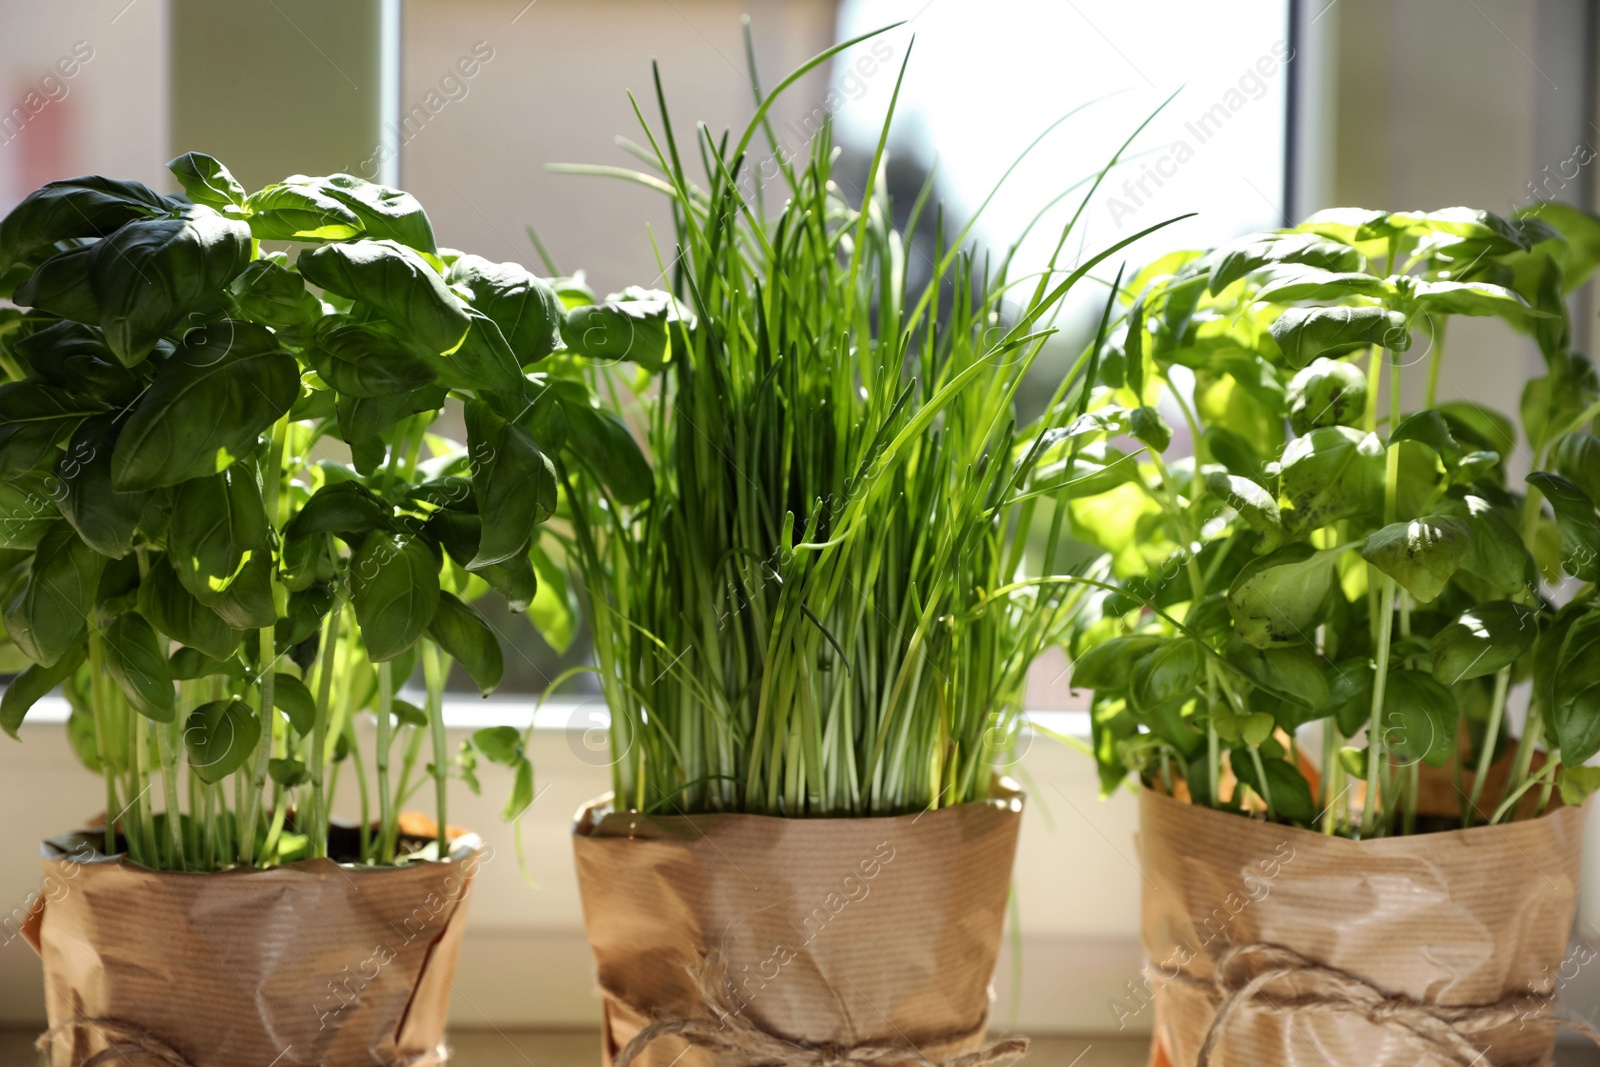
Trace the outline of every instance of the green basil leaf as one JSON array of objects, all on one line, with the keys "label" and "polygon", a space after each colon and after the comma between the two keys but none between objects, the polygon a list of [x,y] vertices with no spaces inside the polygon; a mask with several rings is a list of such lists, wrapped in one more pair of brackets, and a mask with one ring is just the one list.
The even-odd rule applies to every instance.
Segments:
[{"label": "green basil leaf", "polygon": [[1553,682],[1554,722],[1562,763],[1570,765],[1582,764],[1600,751],[1600,613],[1591,610],[1571,624],[1562,643]]},{"label": "green basil leaf", "polygon": [[35,376],[51,386],[112,407],[126,407],[144,387],[141,377],[116,361],[98,328],[63,320],[17,340],[13,347]]},{"label": "green basil leaf", "polygon": [[28,712],[35,704],[72,675],[85,658],[87,644],[80,642],[49,667],[32,663],[6,685],[0,699],[0,729],[15,739],[19,739],[19,728]]},{"label": "green basil leaf", "polygon": [[24,281],[16,287],[11,299],[20,306],[29,307],[82,324],[95,325],[100,322],[100,312],[91,281],[90,269],[97,246],[87,245],[68,249],[46,260]]},{"label": "green basil leaf", "polygon": [[637,442],[621,417],[609,409],[592,407],[584,402],[562,405],[567,431],[565,441],[567,448],[592,470],[620,504],[636,505],[649,498],[654,488],[654,475]]},{"label": "green basil leaf", "polygon": [[386,523],[390,517],[391,508],[359,482],[348,481],[326,484],[312,495],[289,523],[286,532],[291,537],[302,537],[317,534],[335,534],[349,541]]},{"label": "green basil leaf", "polygon": [[472,481],[478,510],[484,521],[477,555],[467,566],[473,570],[526,554],[534,526],[554,512],[556,501],[555,469],[524,428],[500,417],[482,400],[468,400],[464,406],[469,449],[474,466]]},{"label": "green basil leaf", "polygon": [[316,718],[316,703],[310,691],[300,679],[281,672],[274,675],[274,706],[283,711],[296,734],[303,737],[311,732]]},{"label": "green basil leaf", "polygon": [[259,486],[248,464],[236,464],[222,473],[185,482],[175,492],[173,515],[167,541],[169,558],[181,583],[202,604],[215,607],[226,590],[238,579],[248,561],[269,556],[268,523]]},{"label": "green basil leaf", "polygon": [[1596,514],[1594,503],[1576,484],[1562,477],[1546,472],[1535,472],[1527,476],[1527,483],[1542,492],[1552,505],[1559,533],[1562,569],[1580,580],[1593,582],[1600,579],[1600,518]]},{"label": "green basil leaf", "polygon": [[309,780],[309,771],[301,760],[289,758],[270,758],[268,762],[269,777],[279,786],[284,789],[291,789],[303,784]]},{"label": "green basil leaf", "polygon": [[1169,639],[1147,634],[1135,634],[1111,638],[1084,651],[1073,664],[1072,688],[1091,690],[1095,692],[1122,692],[1130,685],[1133,664],[1166,643]]},{"label": "green basil leaf", "polygon": [[67,451],[56,464],[55,471],[61,491],[57,499],[61,513],[94,550],[111,558],[123,558],[131,550],[134,533],[150,497],[149,491],[119,492],[112,486],[112,460],[114,447],[120,431],[112,415],[100,415],[84,421],[75,433]]},{"label": "green basil leaf", "polygon": [[1282,758],[1264,758],[1261,766],[1266,778],[1265,786],[1258,780],[1255,763],[1246,753],[1235,751],[1230,757],[1230,766],[1237,778],[1264,799],[1270,790],[1273,809],[1278,816],[1295,823],[1308,824],[1316,818],[1318,811],[1308,782],[1298,769]]},{"label": "green basil leaf", "polygon": [[1164,644],[1136,661],[1131,672],[1129,691],[1136,705],[1148,708],[1190,696],[1204,678],[1204,655],[1197,643],[1188,639],[1179,639]]},{"label": "green basil leaf", "polygon": [[14,477],[35,469],[61,444],[65,442],[84,419],[105,410],[104,404],[38,382],[19,381],[0,384],[0,478]]},{"label": "green basil leaf", "polygon": [[576,635],[578,612],[570,592],[566,572],[535,544],[530,549],[529,558],[537,578],[531,598],[523,597],[528,615],[533,624],[548,645],[559,655],[565,655],[572,645]]},{"label": "green basil leaf", "polygon": [[1430,409],[1415,413],[1405,418],[1390,436],[1389,444],[1392,446],[1406,440],[1415,441],[1425,445],[1435,452],[1448,470],[1454,470],[1462,459],[1462,449],[1451,433],[1448,422],[1439,411]]},{"label": "green basil leaf", "polygon": [[285,616],[276,622],[275,643],[280,652],[302,643],[321,629],[323,620],[332,606],[334,597],[331,587],[326,585],[314,585],[306,589],[290,592]]},{"label": "green basil leaf", "polygon": [[474,255],[461,255],[451,265],[448,277],[450,284],[465,287],[471,294],[470,304],[496,324],[520,366],[526,367],[547,357],[555,349],[564,312],[554,290],[517,263],[495,263]]},{"label": "green basil leaf", "polygon": [[430,624],[440,599],[439,562],[428,545],[419,538],[377,531],[368,535],[350,562],[353,604],[370,661],[379,663],[397,658],[413,646]]},{"label": "green basil leaf", "polygon": [[1532,648],[1539,633],[1537,613],[1533,608],[1510,601],[1495,601],[1470,607],[1454,621],[1435,634],[1432,641],[1432,671],[1435,678],[1448,686],[1470,679],[1491,675],[1514,662]]},{"label": "green basil leaf", "polygon": [[669,323],[676,320],[675,305],[668,293],[631,288],[622,295],[610,297],[604,304],[575,307],[567,312],[560,324],[561,339],[574,353],[596,360],[635,362],[648,371],[659,372],[665,364],[669,351]]},{"label": "green basil leaf", "polygon": [[402,341],[366,324],[352,324],[337,327],[322,334],[306,353],[307,359],[326,383],[341,394],[359,398],[372,398],[408,394],[433,383],[435,375],[428,363],[409,349]]},{"label": "green basil leaf", "polygon": [[229,625],[240,630],[260,629],[276,625],[277,613],[271,585],[272,567],[270,554],[254,555],[244,564],[234,581],[208,605]]},{"label": "green basil leaf", "polygon": [[181,681],[216,675],[242,679],[247,677],[247,671],[237,658],[217,659],[207,655],[195,648],[181,647],[168,658],[173,679]]},{"label": "green basil leaf", "polygon": [[1600,499],[1600,438],[1588,433],[1567,433],[1557,440],[1552,451],[1552,458],[1556,471],[1575,485],[1592,501]]},{"label": "green basil leaf", "polygon": [[1319,427],[1289,443],[1282,454],[1280,488],[1293,507],[1293,516],[1286,517],[1296,531],[1310,531],[1343,519],[1374,513],[1381,505],[1384,481],[1385,451],[1377,436],[1342,426]]},{"label": "green basil leaf", "polygon": [[1519,323],[1536,318],[1548,317],[1549,313],[1531,307],[1523,297],[1513,290],[1497,285],[1481,282],[1435,281],[1418,279],[1413,292],[1415,311],[1448,315],[1497,316]]},{"label": "green basil leaf", "polygon": [[1355,249],[1348,245],[1326,240],[1307,234],[1251,234],[1223,247],[1206,258],[1212,262],[1206,287],[1215,296],[1233,282],[1263,267],[1283,263],[1296,263],[1341,273],[1359,271],[1365,266],[1365,258]]},{"label": "green basil leaf", "polygon": [[1377,345],[1394,350],[1404,350],[1410,345],[1405,316],[1376,306],[1366,307],[1289,308],[1271,325],[1270,332],[1289,364],[1298,370],[1319,357],[1332,357],[1371,345]]},{"label": "green basil leaf", "polygon": [[99,581],[108,561],[84,543],[69,524],[61,520],[39,542],[29,566],[27,578],[4,611],[5,632],[34,663],[49,667],[57,663],[67,652],[79,644],[87,628],[87,615],[94,605]]},{"label": "green basil leaf", "polygon": [[172,722],[177,712],[169,661],[156,632],[144,618],[135,612],[129,612],[116,618],[103,632],[106,668],[136,711],[158,722]]},{"label": "green basil leaf", "polygon": [[183,203],[158,194],[141,183],[90,176],[50,182],[24,198],[0,223],[0,272],[29,260],[61,241],[103,237],[132,221],[162,215],[181,208]]},{"label": "green basil leaf", "polygon": [[361,234],[363,224],[352,210],[335,198],[309,184],[311,179],[300,179],[308,184],[296,184],[293,178],[289,182],[270,185],[249,196],[244,206],[252,213],[248,223],[252,234],[258,240],[343,240]]},{"label": "green basil leaf", "polygon": [[1274,497],[1252,479],[1213,470],[1206,474],[1205,483],[1207,492],[1220,499],[1240,516],[1248,526],[1261,534],[1261,544],[1257,551],[1262,554],[1276,549],[1281,541],[1282,529],[1280,510]]},{"label": "green basil leaf", "polygon": [[187,718],[184,734],[189,766],[203,782],[214,784],[243,767],[253,754],[261,735],[261,723],[250,707],[242,701],[236,699],[212,701],[196,708]]},{"label": "green basil leaf", "polygon": [[169,161],[166,166],[175,176],[191,200],[218,210],[243,206],[247,198],[246,190],[218,160],[204,153],[186,152]]},{"label": "green basil leaf", "polygon": [[1353,296],[1383,298],[1389,294],[1389,286],[1384,280],[1362,272],[1337,272],[1304,265],[1285,265],[1273,269],[1262,279],[1262,287],[1253,295],[1256,301],[1267,303],[1286,303],[1304,300],[1336,301]]},{"label": "green basil leaf", "polygon": [[388,239],[424,253],[435,254],[437,249],[430,221],[420,202],[410,193],[371,182],[346,174],[341,173],[314,180],[319,191],[343,204],[359,219],[367,236],[374,239]]},{"label": "green basil leaf", "polygon": [[397,699],[391,702],[391,713],[398,724],[419,727],[426,727],[429,721],[427,714],[423,709],[407,701]]},{"label": "green basil leaf", "polygon": [[279,329],[310,325],[318,320],[323,312],[320,301],[308,291],[300,275],[271,260],[262,259],[251,262],[233,282],[230,288],[244,318]]},{"label": "green basil leaf", "polygon": [[443,404],[448,391],[441,385],[425,387],[407,395],[367,398],[340,395],[337,399],[337,416],[341,438],[353,446],[360,442],[370,441],[403,419],[420,412],[435,410]]},{"label": "green basil leaf", "polygon": [[15,550],[32,550],[60,517],[56,502],[62,487],[53,479],[47,479],[36,473],[29,473],[16,478],[0,481],[0,549]]},{"label": "green basil leaf", "polygon": [[431,357],[428,364],[441,382],[453,388],[471,390],[501,392],[511,396],[521,396],[526,386],[516,357],[494,322],[477,310],[469,308],[467,312],[472,324],[458,348],[451,355]]},{"label": "green basil leaf", "polygon": [[1390,577],[1422,603],[1430,603],[1441,593],[1469,549],[1471,534],[1466,521],[1442,515],[1434,515],[1413,520],[1391,524],[1369,535],[1361,550],[1363,558]]},{"label": "green basil leaf", "polygon": [[1307,645],[1258,648],[1234,636],[1224,647],[1223,653],[1230,666],[1259,689],[1265,690],[1285,703],[1293,706],[1301,713],[1293,721],[1277,723],[1290,732],[1314,716],[1305,713],[1318,711],[1329,703],[1330,695],[1322,662]]},{"label": "green basil leaf", "polygon": [[154,558],[138,592],[138,610],[157,630],[180,643],[216,660],[227,660],[238,650],[242,635],[227,625],[220,617],[191,594],[175,572],[167,556],[163,555]]},{"label": "green basil leaf", "polygon": [[1382,713],[1386,744],[1390,751],[1407,761],[1420,760],[1434,767],[1444,766],[1457,751],[1456,735],[1460,715],[1454,694],[1430,674],[1418,670],[1399,669],[1391,671],[1386,681]]},{"label": "green basil leaf", "polygon": [[511,767],[524,757],[524,753],[520,731],[506,725],[480,729],[473,734],[472,741],[475,748],[487,759],[496,764]]},{"label": "green basil leaf", "polygon": [[1446,513],[1466,521],[1471,535],[1470,547],[1460,563],[1460,570],[1478,578],[1500,593],[1514,593],[1525,587],[1533,570],[1533,560],[1514,524],[1489,502],[1478,496],[1468,495],[1459,500],[1448,498],[1441,502],[1441,509]]},{"label": "green basil leaf", "polygon": [[1248,643],[1262,649],[1273,644],[1307,642],[1326,613],[1335,591],[1335,555],[1319,553],[1306,543],[1292,543],[1246,564],[1235,578],[1228,592],[1228,607],[1238,635]]},{"label": "green basil leaf", "polygon": [[431,352],[444,353],[454,351],[464,338],[472,321],[458,299],[449,291],[440,275],[415,251],[392,241],[360,241],[302,250],[296,263],[303,278],[326,290],[367,304]]},{"label": "green basil leaf", "polygon": [[502,813],[503,820],[510,822],[520,817],[523,813],[534,802],[534,775],[531,761],[524,757],[517,763],[513,788],[512,792]]},{"label": "green basil leaf", "polygon": [[188,331],[174,355],[159,367],[149,390],[135,406],[117,442],[113,456],[113,484],[122,491],[156,488],[214,474],[252,452],[261,433],[288,411],[299,395],[299,368],[294,358],[279,348],[273,335],[263,327],[236,320],[224,320]]},{"label": "green basil leaf", "polygon": [[486,696],[498,686],[503,674],[503,655],[495,632],[476,610],[449,593],[441,593],[437,609],[428,627],[428,633],[448,655],[462,666],[477,684],[482,694]]},{"label": "green basil leaf", "polygon": [[1287,395],[1290,423],[1296,434],[1304,435],[1314,428],[1324,426],[1356,426],[1364,416],[1367,400],[1367,384],[1365,374],[1353,364],[1319,357],[1296,374],[1289,384]]},{"label": "green basil leaf", "polygon": [[242,221],[226,218],[208,207],[196,206],[179,218],[141,220],[129,223],[96,245],[88,265],[89,279],[99,314],[99,323],[114,354],[128,367],[143,361],[157,341],[187,315],[228,285],[247,266],[252,248],[249,229]]}]

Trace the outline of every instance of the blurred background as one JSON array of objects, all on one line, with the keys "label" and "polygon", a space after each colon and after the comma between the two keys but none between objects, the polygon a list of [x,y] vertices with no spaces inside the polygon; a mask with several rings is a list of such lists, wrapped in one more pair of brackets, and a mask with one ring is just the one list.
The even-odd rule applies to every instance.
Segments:
[{"label": "blurred background", "polygon": [[[1020,239],[1018,270],[1039,270],[1075,213],[1066,259],[1182,214],[1194,214],[1129,249],[1129,264],[1288,222],[1330,205],[1432,209],[1461,203],[1505,213],[1542,198],[1595,209],[1597,7],[1588,0],[703,0],[83,0],[67,5],[0,0],[0,214],[44,181],[95,171],[175,189],[163,163],[186,149],[215,154],[251,189],[291,173],[345,171],[407,188],[425,203],[441,243],[548,272],[585,270],[596,292],[657,283],[670,256],[670,219],[658,195],[626,182],[550,171],[558,163],[636,164],[617,139],[645,142],[638,114],[660,129],[653,61],[681,141],[698,121],[739,134],[762,93],[814,53],[890,23],[901,23],[799,80],[771,111],[780,150],[803,156],[825,122],[845,154],[840,191],[853,200],[905,66],[889,147],[891,189],[908,203],[931,173],[951,233],[970,223],[973,247],[999,255]],[[1098,802],[1090,762],[1040,739],[1020,759],[1033,796],[1018,875],[1018,932],[1003,966],[997,1019],[1039,1032],[1095,1034],[1117,1029],[1110,1003],[1139,972],[1134,814],[1128,797]],[[480,884],[457,992],[457,1025],[583,1027],[598,1018],[565,836],[571,811],[606,785],[602,706],[581,696],[545,704],[534,744],[541,794],[524,826],[528,875],[504,846]],[[75,768],[57,725],[31,717],[22,744],[0,747],[0,916],[34,885],[33,842],[96,810],[94,781]],[[1493,321],[1462,322],[1441,391],[1509,410],[1538,360],[1534,348]],[[525,628],[504,695],[484,704],[460,699],[449,706],[452,729],[527,722],[544,681],[585,654],[583,638],[559,658]],[[31,1025],[43,1016],[36,961],[9,924],[0,938],[0,1024]],[[1060,659],[1039,670],[1029,702],[1083,731]],[[490,777],[470,819],[510,846],[495,814],[504,784]],[[1600,841],[1596,843],[1579,934],[1600,934]],[[1600,1006],[1600,981],[1584,973],[1565,994],[1580,1015]],[[1083,183],[1138,129],[1123,162],[1091,196]],[[1594,304],[1578,294],[1579,348],[1588,346]],[[1046,396],[1062,364],[1045,362],[1037,373]]]}]

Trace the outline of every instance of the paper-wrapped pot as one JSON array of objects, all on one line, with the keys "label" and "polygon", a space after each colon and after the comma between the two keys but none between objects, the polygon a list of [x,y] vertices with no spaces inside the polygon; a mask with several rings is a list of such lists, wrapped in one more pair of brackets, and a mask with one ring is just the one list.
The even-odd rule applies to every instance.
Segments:
[{"label": "paper-wrapped pot", "polygon": [[[720,1010],[747,1037],[836,1050],[894,1046],[908,1054],[868,1057],[940,1062],[984,1047],[990,998],[1022,809],[1021,795],[1009,789],[1000,798],[901,817],[809,819],[730,814],[656,816],[614,811],[608,795],[578,813],[573,839],[586,926],[605,1000],[602,1042],[606,1067],[648,1024],[692,1020],[715,1024]],[[650,1043],[633,1062],[641,1067],[708,1067],[722,1060],[702,1042],[690,1047],[675,1034]],[[716,1008],[691,974],[713,960]]]},{"label": "paper-wrapped pot", "polygon": [[1151,1064],[1195,1065],[1221,1006],[1241,994],[1213,1041],[1210,1067],[1406,1067],[1436,1062],[1479,1060],[1485,1066],[1549,1063],[1554,1041],[1551,1000],[1567,949],[1576,904],[1583,810],[1567,807],[1535,820],[1357,842],[1195,806],[1146,790],[1141,799],[1140,851],[1145,882],[1141,924],[1148,967],[1143,987],[1119,1009],[1136,1015],[1153,1007],[1156,1034]]},{"label": "paper-wrapped pot", "polygon": [[80,1067],[113,1046],[121,1050],[102,1062],[201,1067],[316,1065],[320,1067],[396,1067],[438,1063],[473,875],[490,854],[474,834],[454,838],[449,860],[373,870],[317,858],[270,869],[196,873],[154,872],[92,850],[97,836],[68,836],[44,843],[45,890],[31,910],[24,933],[44,961],[51,1067]]}]

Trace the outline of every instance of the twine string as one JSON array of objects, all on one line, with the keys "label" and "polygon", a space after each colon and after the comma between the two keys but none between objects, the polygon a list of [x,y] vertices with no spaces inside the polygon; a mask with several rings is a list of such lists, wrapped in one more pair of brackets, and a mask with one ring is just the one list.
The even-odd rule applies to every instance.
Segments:
[{"label": "twine string", "polygon": [[[1297,994],[1272,1005],[1287,1012],[1334,1017],[1357,1017],[1399,1033],[1419,1049],[1457,1067],[1481,1067],[1483,1052],[1468,1036],[1494,1030],[1528,1018],[1530,1006],[1548,1022],[1574,1030],[1600,1046],[1600,1031],[1583,1021],[1551,1015],[1554,996],[1533,994],[1511,997],[1486,1005],[1452,1006],[1433,1004],[1383,992],[1366,980],[1347,971],[1319,964],[1284,946],[1264,942],[1230,947],[1218,960],[1209,983],[1180,973],[1179,980],[1207,991],[1219,1002],[1196,1059],[1196,1067],[1208,1067],[1232,1017],[1262,997],[1269,986],[1288,978],[1296,979]],[[1239,981],[1237,964],[1253,959],[1260,968],[1249,980]]]},{"label": "twine string", "polygon": [[[675,1037],[720,1056],[751,1065],[785,1065],[791,1067],[880,1067],[891,1064],[911,1063],[931,1067],[982,1067],[1026,1054],[1030,1043],[1025,1038],[1006,1039],[935,1064],[912,1045],[869,1042],[850,1045],[785,1039],[762,1029],[729,1001],[726,965],[718,953],[711,953],[700,963],[686,967],[699,998],[713,1018],[658,1019],[643,1028],[618,1054],[613,1067],[631,1067],[650,1045],[663,1038]],[[983,1035],[988,1021],[986,1016],[973,1028],[927,1036],[925,1044],[961,1043]],[[611,1001],[642,1018],[651,1017],[602,983],[602,993]]]}]

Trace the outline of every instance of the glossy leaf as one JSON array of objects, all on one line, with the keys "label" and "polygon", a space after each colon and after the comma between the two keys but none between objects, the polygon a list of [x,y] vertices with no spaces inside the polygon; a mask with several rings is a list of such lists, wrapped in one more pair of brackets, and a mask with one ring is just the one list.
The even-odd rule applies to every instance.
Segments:
[{"label": "glossy leaf", "polygon": [[103,632],[106,668],[136,710],[159,723],[172,722],[176,714],[176,705],[168,657],[155,631],[145,619],[136,612],[129,612],[116,618]]},{"label": "glossy leaf", "polygon": [[102,403],[33,381],[0,383],[0,478],[12,477],[34,470],[59,445],[65,443],[83,419],[106,410]]},{"label": "glossy leaf", "polygon": [[591,469],[619,503],[629,505],[641,503],[651,495],[654,487],[654,475],[637,442],[621,417],[608,409],[575,403],[562,405],[566,428],[566,446]]},{"label": "glossy leaf", "polygon": [[1422,761],[1433,767],[1443,767],[1455,752],[1459,711],[1452,692],[1430,674],[1418,670],[1401,669],[1391,671],[1386,682],[1382,711],[1385,741],[1391,752],[1406,761]]},{"label": "glossy leaf", "polygon": [[471,305],[495,323],[520,365],[525,367],[544,359],[556,346],[564,311],[552,288],[517,263],[495,263],[474,255],[461,255],[451,266],[448,278],[452,284],[466,287],[471,293]]},{"label": "glossy leaf", "polygon": [[438,577],[439,563],[430,548],[419,538],[376,531],[368,535],[349,563],[354,606],[368,656],[374,664],[394,659],[410,649],[428,628],[441,598]]},{"label": "glossy leaf", "polygon": [[57,500],[61,515],[72,524],[84,541],[101,554],[113,558],[125,557],[131,549],[134,533],[149,499],[149,491],[119,492],[112,485],[113,451],[120,429],[109,414],[86,419],[74,434],[66,452],[56,464]]},{"label": "glossy leaf", "polygon": [[290,409],[299,394],[299,372],[295,360],[279,348],[272,334],[263,327],[233,319],[188,331],[174,355],[158,369],[151,386],[132,411],[118,438],[113,456],[113,484],[122,491],[156,488],[214,474],[253,450],[259,435]]},{"label": "glossy leaf", "polygon": [[1375,344],[1393,350],[1404,350],[1410,346],[1405,316],[1378,306],[1367,307],[1289,308],[1275,321],[1269,331],[1292,368],[1302,368],[1318,357],[1333,357]]},{"label": "glossy leaf", "polygon": [[107,236],[126,223],[178,210],[181,204],[137,182],[90,176],[50,182],[27,196],[0,223],[0,271],[31,259],[60,241]]},{"label": "glossy leaf", "polygon": [[310,733],[315,722],[316,714],[315,700],[306,685],[299,678],[279,672],[274,678],[274,706],[283,712],[296,734],[303,737]]},{"label": "glossy leaf", "polygon": [[191,480],[178,487],[174,497],[174,512],[168,536],[168,557],[181,583],[201,603],[214,608],[251,559],[266,557],[269,552],[268,526],[259,487],[249,466],[238,464],[219,474]]},{"label": "glossy leaf", "polygon": [[1432,642],[1432,671],[1435,678],[1448,686],[1473,678],[1488,676],[1513,663],[1532,648],[1539,633],[1537,614],[1533,608],[1511,601],[1495,601],[1471,607],[1434,635]]},{"label": "glossy leaf", "polygon": [[305,354],[323,380],[341,394],[358,398],[371,398],[409,394],[434,382],[434,372],[425,361],[400,340],[366,324],[351,324],[337,327],[324,333]]},{"label": "glossy leaf", "polygon": [[498,686],[503,675],[503,656],[496,633],[476,610],[449,593],[441,593],[436,611],[428,627],[428,633],[449,656],[463,667],[477,684],[482,694],[486,696]]},{"label": "glossy leaf", "polygon": [[213,611],[201,603],[182,583],[166,556],[155,557],[139,587],[138,604],[140,613],[161,633],[214,659],[224,660],[232,656],[239,646],[242,635],[230,627]]},{"label": "glossy leaf", "polygon": [[1367,384],[1365,375],[1354,364],[1319,357],[1296,374],[1289,384],[1287,395],[1290,423],[1297,434],[1304,435],[1314,428],[1324,426],[1356,426],[1364,414],[1367,402]]},{"label": "glossy leaf", "polygon": [[1370,535],[1361,549],[1363,558],[1390,577],[1422,603],[1430,603],[1441,593],[1469,549],[1471,536],[1469,526],[1462,520],[1440,514],[1386,526]]},{"label": "glossy leaf", "polygon": [[261,733],[261,723],[252,709],[241,700],[217,700],[201,705],[192,712],[186,721],[184,734],[189,766],[203,782],[214,784],[243,767],[253,754]]},{"label": "glossy leaf", "polygon": [[430,352],[449,353],[462,342],[471,323],[466,310],[449,291],[440,275],[414,250],[391,241],[359,241],[346,244],[330,244],[300,252],[297,263],[301,276],[325,290],[367,304]]},{"label": "glossy leaf", "polygon": [[469,449],[473,465],[473,494],[484,521],[477,554],[467,567],[473,570],[525,554],[534,526],[554,512],[556,496],[554,467],[523,428],[498,416],[484,401],[470,400],[464,405]]},{"label": "glossy leaf", "polygon": [[1293,507],[1292,521],[1296,530],[1307,531],[1344,519],[1372,513],[1381,505],[1384,475],[1384,448],[1376,436],[1343,426],[1319,427],[1290,443],[1281,456],[1281,491]]},{"label": "glossy leaf", "polygon": [[1238,636],[1260,649],[1275,644],[1308,642],[1326,611],[1335,586],[1334,556],[1318,553],[1307,544],[1295,543],[1251,561],[1239,573],[1229,588],[1228,605]]},{"label": "glossy leaf", "polygon": [[190,199],[196,203],[206,205],[220,211],[243,205],[247,198],[246,190],[218,160],[206,154],[192,151],[181,154],[167,163],[167,169],[173,173]]},{"label": "glossy leaf", "polygon": [[242,272],[250,258],[251,240],[248,225],[200,205],[175,218],[133,221],[96,245],[88,265],[90,283],[98,310],[98,320],[110,347],[124,365],[136,365],[148,355],[155,342]]},{"label": "glossy leaf", "polygon": [[29,710],[71,675],[86,658],[86,644],[79,643],[50,667],[32,664],[7,683],[0,698],[0,729],[15,739],[19,738],[19,728]]},{"label": "glossy leaf", "polygon": [[107,559],[86,546],[69,524],[61,520],[40,540],[29,565],[27,579],[5,609],[4,623],[8,635],[34,663],[50,667],[81,642]]},{"label": "glossy leaf", "polygon": [[1528,484],[1542,492],[1553,508],[1560,537],[1561,567],[1567,573],[1584,581],[1600,581],[1600,519],[1590,498],[1573,482],[1547,472],[1534,472],[1527,477]]}]

